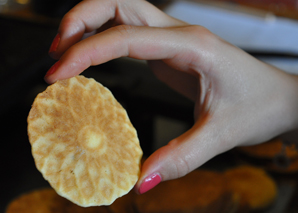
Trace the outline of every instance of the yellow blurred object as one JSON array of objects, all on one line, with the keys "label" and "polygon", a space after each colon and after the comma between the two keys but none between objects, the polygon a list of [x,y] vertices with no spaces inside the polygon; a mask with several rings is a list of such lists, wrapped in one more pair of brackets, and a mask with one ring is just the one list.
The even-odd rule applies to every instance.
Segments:
[{"label": "yellow blurred object", "polygon": [[30,0],[16,0],[16,2],[23,5],[31,3],[30,2]]}]

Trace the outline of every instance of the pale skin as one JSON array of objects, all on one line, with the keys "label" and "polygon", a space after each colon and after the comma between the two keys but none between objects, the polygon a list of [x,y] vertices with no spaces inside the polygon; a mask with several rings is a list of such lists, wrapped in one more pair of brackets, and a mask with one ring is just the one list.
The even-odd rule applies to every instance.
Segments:
[{"label": "pale skin", "polygon": [[[136,191],[141,193],[140,188],[146,178],[153,174],[158,174],[162,181],[178,178],[185,175],[217,155],[238,146],[257,144],[298,127],[298,77],[284,72],[258,60],[216,36],[206,29],[200,26],[192,26],[179,20],[170,17],[144,0],[84,0],[67,13],[62,20],[58,31],[61,38],[55,48],[49,54],[60,61],[45,78],[48,83],[78,75],[90,66],[100,64],[116,58],[128,56],[132,58],[146,60],[158,78],[170,87],[194,101],[195,105],[194,110],[195,123],[192,128],[163,147],[155,151],[144,163],[139,180],[135,187]],[[83,36],[88,38],[82,40]]]}]

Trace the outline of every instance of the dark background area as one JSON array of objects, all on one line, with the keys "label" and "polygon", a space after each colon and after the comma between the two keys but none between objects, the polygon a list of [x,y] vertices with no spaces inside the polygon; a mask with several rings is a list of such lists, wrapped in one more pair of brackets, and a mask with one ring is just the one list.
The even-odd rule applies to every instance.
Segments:
[{"label": "dark background area", "polygon": [[[32,1],[31,13],[0,13],[0,108],[1,134],[0,163],[1,167],[0,188],[0,212],[4,212],[6,205],[14,198],[28,191],[49,185],[36,168],[31,153],[31,147],[27,135],[27,117],[34,99],[36,95],[44,90],[47,86],[43,79],[44,75],[55,61],[48,56],[48,50],[52,41],[56,34],[60,18],[67,11],[75,4],[78,0],[56,1],[45,0],[47,1]],[[110,89],[116,98],[126,109],[133,124],[136,127],[145,156],[150,155],[154,149],[154,141],[156,137],[156,118],[163,118],[180,123],[189,128],[193,123],[193,103],[173,91],[157,80],[143,61],[129,60],[124,58],[111,61],[104,64],[87,69],[83,74],[87,77],[92,77]],[[285,176],[273,176],[280,182],[280,196],[288,199],[279,201],[291,213],[297,211],[297,175]],[[203,167],[222,169],[234,163],[234,154],[227,152],[213,159]],[[166,1],[151,1],[163,5]]]},{"label": "dark background area", "polygon": [[[44,0],[42,5],[36,4],[36,11],[47,16],[27,17],[23,18],[11,15],[0,15],[0,87],[0,118],[2,122],[1,129],[1,147],[0,160],[1,164],[0,191],[0,212],[4,212],[6,205],[14,198],[23,193],[49,185],[36,168],[31,153],[31,147],[27,135],[27,117],[34,99],[36,95],[44,90],[47,86],[43,79],[44,75],[55,61],[48,56],[48,51],[51,43],[56,34],[60,17],[75,2],[67,1],[62,9],[46,8]],[[124,59],[119,59],[101,65],[90,68],[83,73],[86,77],[92,77],[110,89],[118,100],[127,110],[132,122],[138,131],[139,136],[145,155],[149,155],[152,151],[154,117],[160,115],[173,118],[187,123],[192,124],[192,102],[177,94],[155,79],[145,62],[140,62]]]}]

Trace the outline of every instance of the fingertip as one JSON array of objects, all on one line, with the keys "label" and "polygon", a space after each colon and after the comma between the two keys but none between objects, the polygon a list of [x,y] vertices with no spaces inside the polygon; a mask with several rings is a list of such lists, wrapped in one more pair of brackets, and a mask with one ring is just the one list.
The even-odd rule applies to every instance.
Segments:
[{"label": "fingertip", "polygon": [[169,149],[170,151],[169,146],[164,146],[157,150],[143,162],[141,173],[139,179],[134,188],[134,191],[138,194],[142,194],[152,189],[156,186],[161,182],[167,180],[166,173],[165,169],[163,165],[168,161],[167,157],[169,157],[168,153]]},{"label": "fingertip", "polygon": [[49,53],[54,52],[56,51],[60,42],[61,38],[61,37],[60,33],[57,33],[57,34],[54,38],[50,47],[49,52]]},{"label": "fingertip", "polygon": [[51,84],[55,82],[56,81],[53,76],[54,72],[55,74],[56,72],[59,67],[61,63],[62,62],[58,61],[53,65],[51,65],[53,66],[49,69],[44,77],[44,80],[49,84]]},{"label": "fingertip", "polygon": [[159,184],[162,180],[161,175],[158,173],[156,172],[152,174],[147,176],[142,182],[140,185],[139,190],[138,190],[140,194],[142,194],[152,189]]},{"label": "fingertip", "polygon": [[58,60],[60,57],[57,51],[61,40],[61,34],[59,33],[57,33],[51,44],[50,48],[48,52],[49,56],[54,59]]},{"label": "fingertip", "polygon": [[56,80],[55,80],[50,77],[45,76],[44,79],[44,81],[48,84],[52,84],[56,82]]},{"label": "fingertip", "polygon": [[152,189],[156,186],[162,181],[162,177],[161,176],[158,172],[154,172],[154,173],[149,175],[142,180],[141,183],[137,184],[134,189],[137,194],[142,194]]},{"label": "fingertip", "polygon": [[157,186],[160,182],[174,179],[179,178],[185,175],[191,171],[195,168],[197,168],[200,162],[200,157],[195,149],[196,147],[195,141],[191,132],[187,132],[157,150],[144,162],[139,180],[134,189],[138,194],[142,194],[152,189]]}]

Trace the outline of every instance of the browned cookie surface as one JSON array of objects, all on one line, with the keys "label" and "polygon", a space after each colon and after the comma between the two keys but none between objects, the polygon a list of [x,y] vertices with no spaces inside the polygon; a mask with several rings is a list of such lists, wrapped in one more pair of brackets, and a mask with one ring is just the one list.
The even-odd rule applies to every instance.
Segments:
[{"label": "browned cookie surface", "polygon": [[66,80],[58,81],[36,97],[28,117],[28,133],[30,142],[32,146],[32,152],[37,168],[56,191],[60,195],[81,206],[109,205],[117,198],[129,192],[135,184],[138,179],[140,171],[140,160],[142,156],[142,151],[139,145],[137,134],[128,117],[126,112],[113,96],[111,92],[93,79],[89,79],[82,76],[78,76]]},{"label": "browned cookie surface", "polygon": [[86,207],[81,207],[77,205],[58,195],[53,189],[49,188],[44,188],[46,189],[41,189],[30,192],[22,195],[12,201],[7,208],[6,213],[109,213],[107,207],[92,207],[84,208]]}]

